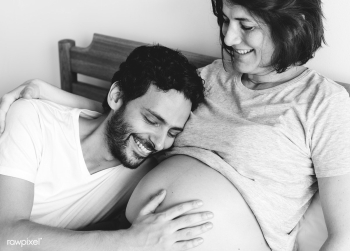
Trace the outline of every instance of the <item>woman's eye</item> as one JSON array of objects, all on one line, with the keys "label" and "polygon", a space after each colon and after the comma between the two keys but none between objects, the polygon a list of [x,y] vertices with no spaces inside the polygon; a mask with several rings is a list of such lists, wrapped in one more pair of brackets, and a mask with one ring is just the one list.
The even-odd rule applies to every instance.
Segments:
[{"label": "woman's eye", "polygon": [[250,31],[254,30],[255,27],[251,26],[247,26],[241,25],[242,29],[248,31]]}]

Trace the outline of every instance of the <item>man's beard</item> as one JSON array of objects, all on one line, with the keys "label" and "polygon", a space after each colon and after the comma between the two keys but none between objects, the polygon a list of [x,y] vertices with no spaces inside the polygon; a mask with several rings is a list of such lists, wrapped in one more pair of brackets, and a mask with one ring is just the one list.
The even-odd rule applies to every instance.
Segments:
[{"label": "man's beard", "polygon": [[126,149],[131,136],[138,138],[135,133],[132,132],[132,128],[129,123],[125,122],[124,117],[125,105],[118,110],[114,112],[107,124],[105,135],[107,142],[109,151],[113,156],[113,157],[117,159],[126,167],[132,169],[136,169],[146,158],[142,156],[139,156],[134,153],[132,156],[128,156]]}]

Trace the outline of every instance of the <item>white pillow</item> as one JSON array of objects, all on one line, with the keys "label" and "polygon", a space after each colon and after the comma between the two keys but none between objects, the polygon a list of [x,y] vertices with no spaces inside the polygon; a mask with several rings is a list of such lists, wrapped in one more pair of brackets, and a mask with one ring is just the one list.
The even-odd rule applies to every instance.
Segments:
[{"label": "white pillow", "polygon": [[308,209],[299,224],[299,231],[296,240],[296,246],[295,250],[300,251],[319,251],[321,247],[327,238],[328,234],[321,205],[319,193],[318,191],[314,196],[310,205]]}]

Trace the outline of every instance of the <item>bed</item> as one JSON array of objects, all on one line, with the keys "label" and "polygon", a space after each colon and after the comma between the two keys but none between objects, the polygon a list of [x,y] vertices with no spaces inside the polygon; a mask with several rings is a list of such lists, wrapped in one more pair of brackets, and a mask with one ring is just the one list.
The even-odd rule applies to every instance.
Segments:
[{"label": "bed", "polygon": [[[87,48],[83,48],[75,46],[75,41],[68,39],[66,39],[59,41],[59,57],[60,65],[61,87],[63,90],[89,98],[98,101],[102,102],[108,90],[105,85],[99,84],[99,81],[93,81],[94,84],[82,82],[78,80],[78,74],[103,81],[110,81],[114,73],[119,69],[119,65],[126,60],[127,57],[133,49],[146,44],[144,43],[98,34],[94,34],[92,42]],[[198,68],[209,64],[217,58],[185,51],[181,52],[188,58],[190,62]]]},{"label": "bed", "polygon": [[[99,80],[110,82],[114,72],[118,70],[121,63],[125,61],[130,52],[137,47],[146,44],[140,42],[119,38],[98,34],[94,34],[92,42],[88,47],[84,48],[76,46],[74,40],[69,39],[59,40],[59,56],[60,66],[61,88],[66,91],[92,99],[101,102],[104,98],[109,88],[97,81],[93,81],[93,84],[83,82],[78,80],[78,75],[87,76]],[[191,52],[181,51],[188,59],[192,64],[199,68],[209,64],[215,60],[215,57],[208,56]],[[341,83],[350,94],[350,85],[338,82],[340,85]]]},{"label": "bed", "polygon": [[[132,50],[137,47],[145,44],[143,43],[124,39],[98,34],[94,34],[92,42],[88,47],[84,48],[76,46],[74,40],[66,39],[59,41],[59,53],[61,84],[61,88],[69,92],[102,102],[108,92],[109,86],[99,84],[99,82],[89,83],[79,80],[78,76],[80,75],[103,81],[110,81],[115,71],[119,70],[119,65],[124,61]],[[327,237],[327,232],[325,232],[325,225],[322,211],[320,208],[319,196],[317,192],[316,198],[307,212],[300,227],[301,231],[298,237],[299,251],[309,251],[318,250]],[[188,58],[190,62],[198,68],[209,64],[217,58],[185,51],[181,52]],[[341,83],[350,94],[350,84]]]}]

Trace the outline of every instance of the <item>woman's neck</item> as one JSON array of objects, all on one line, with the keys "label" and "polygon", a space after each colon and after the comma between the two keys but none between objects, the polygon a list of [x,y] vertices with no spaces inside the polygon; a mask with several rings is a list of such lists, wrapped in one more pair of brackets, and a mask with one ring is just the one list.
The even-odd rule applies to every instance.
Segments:
[{"label": "woman's neck", "polygon": [[275,71],[268,72],[264,74],[243,74],[242,77],[242,81],[243,85],[249,89],[256,90],[262,90],[272,88],[279,85],[287,82],[297,77],[301,74],[306,70],[306,67],[302,66],[296,66],[289,69],[282,73],[278,73]]}]

